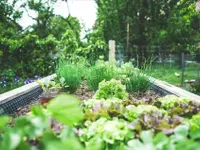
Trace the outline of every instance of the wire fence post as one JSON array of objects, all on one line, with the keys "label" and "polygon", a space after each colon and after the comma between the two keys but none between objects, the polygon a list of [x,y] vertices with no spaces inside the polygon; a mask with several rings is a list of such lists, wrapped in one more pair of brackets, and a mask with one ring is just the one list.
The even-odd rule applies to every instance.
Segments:
[{"label": "wire fence post", "polygon": [[182,51],[181,56],[181,68],[182,72],[181,85],[185,84],[184,83],[184,76],[185,66],[184,53]]}]

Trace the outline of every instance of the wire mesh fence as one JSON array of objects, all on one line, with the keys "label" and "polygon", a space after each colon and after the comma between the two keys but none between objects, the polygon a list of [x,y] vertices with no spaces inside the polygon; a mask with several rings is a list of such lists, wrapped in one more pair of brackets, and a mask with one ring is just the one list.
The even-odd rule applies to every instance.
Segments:
[{"label": "wire mesh fence", "polygon": [[129,51],[125,51],[120,45],[116,46],[116,57],[117,61],[123,62],[126,61],[131,61],[137,67],[141,58],[143,60],[143,64],[148,68],[147,73],[152,76],[158,79],[169,82],[170,83],[188,90],[197,94],[200,94],[200,53],[199,51],[192,54],[191,52],[185,51],[179,51],[175,49],[173,48],[175,47],[165,46],[156,45],[150,46],[143,46],[139,48],[137,45],[133,46]]}]

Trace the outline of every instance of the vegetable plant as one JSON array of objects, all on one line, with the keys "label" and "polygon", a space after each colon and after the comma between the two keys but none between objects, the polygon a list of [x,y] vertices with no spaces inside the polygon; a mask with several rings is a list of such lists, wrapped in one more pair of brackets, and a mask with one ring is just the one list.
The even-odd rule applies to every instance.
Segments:
[{"label": "vegetable plant", "polygon": [[96,91],[98,88],[100,82],[104,80],[108,81],[112,79],[113,78],[117,78],[118,74],[117,72],[117,68],[115,64],[113,63],[102,61],[98,61],[95,65],[90,67],[89,70],[88,74],[86,76],[87,85],[91,90]]},{"label": "vegetable plant", "polygon": [[81,72],[80,72],[81,70],[78,65],[79,64],[68,63],[70,62],[64,61],[60,61],[57,67],[56,73],[59,80],[60,79],[62,78],[64,80],[64,84],[67,86],[62,90],[66,91],[73,92],[81,85],[82,78],[81,80],[82,75],[81,77]]},{"label": "vegetable plant", "polygon": [[149,88],[150,90],[151,83],[148,77],[138,70],[135,70],[134,73],[131,74],[127,76],[126,80],[124,81],[126,86],[127,91],[130,93],[140,93],[138,94],[146,92]]},{"label": "vegetable plant", "polygon": [[99,83],[99,89],[97,90],[95,95],[97,99],[106,99],[113,98],[126,99],[128,97],[128,93],[126,91],[126,87],[123,85],[122,85],[121,81],[120,81],[113,79],[109,81],[105,81],[105,80]]}]

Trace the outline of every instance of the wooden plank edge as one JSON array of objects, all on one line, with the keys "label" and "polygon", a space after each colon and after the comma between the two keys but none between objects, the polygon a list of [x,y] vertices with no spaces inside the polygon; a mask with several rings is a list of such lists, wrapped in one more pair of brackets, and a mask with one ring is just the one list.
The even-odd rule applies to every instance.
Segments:
[{"label": "wooden plank edge", "polygon": [[[30,83],[26,85],[24,85],[20,87],[4,93],[2,94],[0,94],[0,104],[6,103],[7,102],[15,98],[28,93],[31,91],[32,91],[40,87],[38,83],[34,82],[32,83]],[[41,79],[40,80],[40,81],[44,81],[49,78],[51,79],[57,76],[55,75],[57,74],[53,74],[53,75],[48,76]]]},{"label": "wooden plank edge", "polygon": [[151,77],[149,78],[151,83],[156,86],[164,90],[168,93],[170,93],[176,96],[180,97],[184,97],[189,99],[198,104],[200,104],[200,96],[196,95],[197,94],[192,93],[180,88],[170,84],[164,81],[158,80],[154,78]]}]

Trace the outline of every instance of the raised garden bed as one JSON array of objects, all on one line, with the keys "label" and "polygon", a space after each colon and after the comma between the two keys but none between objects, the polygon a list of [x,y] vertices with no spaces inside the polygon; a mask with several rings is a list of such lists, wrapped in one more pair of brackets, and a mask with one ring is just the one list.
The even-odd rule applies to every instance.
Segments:
[{"label": "raised garden bed", "polygon": [[[74,150],[122,150],[147,149],[152,150],[170,149],[178,150],[183,148],[183,144],[185,150],[195,149],[199,149],[200,129],[200,115],[197,113],[200,111],[199,96],[184,91],[178,88],[151,78],[152,85],[152,89],[141,94],[127,93],[125,86],[120,80],[113,79],[108,81],[102,81],[99,86],[96,92],[89,90],[84,81],[81,86],[72,93],[79,99],[72,96],[61,94],[47,104],[45,108],[41,106],[37,100],[26,103],[34,106],[30,111],[30,105],[25,105],[15,109],[15,118],[10,120],[8,117],[0,117],[0,131],[2,143],[0,141],[0,149],[6,149],[10,150],[19,149],[29,149],[33,148],[37,150],[43,149],[50,150],[48,149],[63,150],[67,149]],[[13,99],[8,96],[0,102],[7,103]],[[19,94],[14,99],[21,99],[20,97],[30,95],[27,93]],[[33,91],[39,87],[34,82],[34,85],[30,85]],[[11,126],[5,126],[8,122]],[[11,143],[9,148],[7,142]],[[17,139],[13,143],[13,138]],[[185,145],[186,142],[190,144]]]}]

